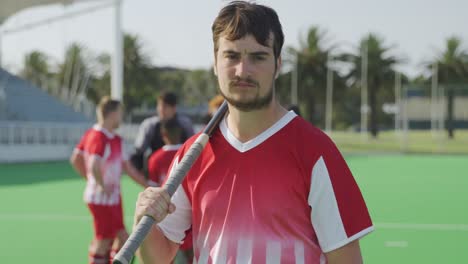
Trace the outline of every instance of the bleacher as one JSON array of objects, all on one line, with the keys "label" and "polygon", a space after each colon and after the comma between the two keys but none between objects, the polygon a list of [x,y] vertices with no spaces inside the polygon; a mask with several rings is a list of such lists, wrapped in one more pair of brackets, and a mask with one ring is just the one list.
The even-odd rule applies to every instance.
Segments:
[{"label": "bleacher", "polygon": [[81,123],[92,122],[92,120],[82,113],[77,112],[71,107],[61,102],[41,89],[18,77],[0,68],[0,121],[21,121],[44,122],[72,123],[81,122]]},{"label": "bleacher", "polygon": [[92,118],[88,118],[85,114],[75,111],[72,107],[67,105],[39,88],[24,80],[0,68],[0,162],[23,162],[38,161],[61,160],[68,158],[74,146],[81,136],[82,133],[93,124]]}]

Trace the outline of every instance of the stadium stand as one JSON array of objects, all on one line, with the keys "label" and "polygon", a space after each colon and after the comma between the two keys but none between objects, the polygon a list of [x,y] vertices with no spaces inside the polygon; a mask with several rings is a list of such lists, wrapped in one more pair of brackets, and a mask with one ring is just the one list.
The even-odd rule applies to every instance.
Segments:
[{"label": "stadium stand", "polygon": [[65,122],[69,123],[78,122],[92,122],[92,120],[83,114],[75,111],[70,107],[64,104],[50,95],[26,81],[0,68],[0,90],[2,90],[0,98],[0,121],[23,121],[46,122]]}]

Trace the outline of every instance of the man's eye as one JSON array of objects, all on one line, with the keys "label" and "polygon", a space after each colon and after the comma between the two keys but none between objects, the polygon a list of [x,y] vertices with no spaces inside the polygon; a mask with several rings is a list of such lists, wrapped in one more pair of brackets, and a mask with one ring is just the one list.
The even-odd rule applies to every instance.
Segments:
[{"label": "man's eye", "polygon": [[226,57],[227,58],[231,60],[235,60],[238,59],[238,55],[234,54],[227,54]]},{"label": "man's eye", "polygon": [[253,60],[256,61],[263,61],[267,58],[265,56],[259,55],[255,55],[257,56],[253,56]]}]

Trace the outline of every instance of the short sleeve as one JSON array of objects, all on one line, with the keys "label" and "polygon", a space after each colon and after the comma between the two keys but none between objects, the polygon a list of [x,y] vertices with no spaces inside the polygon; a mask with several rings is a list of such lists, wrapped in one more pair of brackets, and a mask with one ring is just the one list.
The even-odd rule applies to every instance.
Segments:
[{"label": "short sleeve", "polygon": [[103,138],[106,136],[95,133],[92,136],[86,150],[90,156],[97,156],[102,158],[105,156],[106,144],[106,140]]},{"label": "short sleeve", "polygon": [[159,177],[160,173],[158,167],[158,154],[157,156],[158,151],[157,151],[151,155],[148,161],[148,166],[149,184],[152,186],[160,186]]},{"label": "short sleeve", "polygon": [[308,201],[311,208],[311,218],[312,224],[317,236],[320,246],[324,252],[329,252],[345,245],[367,234],[373,230],[372,222],[366,205],[360,190],[355,180],[344,159],[330,139],[330,142],[323,151],[323,155],[319,157],[312,168],[311,177],[311,183]]},{"label": "short sleeve", "polygon": [[74,152],[81,153],[83,153],[85,146],[85,142],[89,133],[89,130],[85,132],[78,143],[75,147]]},{"label": "short sleeve", "polygon": [[[186,193],[182,185],[180,185],[172,197],[171,201],[175,204],[176,209],[173,213],[168,215],[163,221],[158,224],[159,227],[165,236],[170,240],[178,244],[182,244],[186,234],[186,231],[190,229],[191,225],[191,220],[192,210],[190,202]],[[178,156],[174,160],[170,173],[172,173],[178,162]]]}]

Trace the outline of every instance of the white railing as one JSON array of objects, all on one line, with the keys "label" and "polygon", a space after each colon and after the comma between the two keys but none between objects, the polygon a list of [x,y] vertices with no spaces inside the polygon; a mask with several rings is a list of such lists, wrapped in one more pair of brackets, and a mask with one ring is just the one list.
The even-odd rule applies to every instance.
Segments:
[{"label": "white railing", "polygon": [[[90,123],[59,123],[37,122],[10,122],[0,121],[0,163],[19,162],[36,162],[41,161],[64,160],[68,159],[74,148],[86,130],[94,124]],[[118,133],[124,140],[126,150],[131,151],[137,135],[139,126],[138,124],[124,124],[118,129]],[[195,130],[198,131],[204,126],[195,124]]]},{"label": "white railing", "polygon": [[[34,162],[60,160],[65,160],[69,158],[74,148],[86,130],[94,124],[90,123],[58,123],[36,122],[0,122],[0,163],[21,162]],[[119,133],[124,139],[126,149],[131,150],[138,130],[138,125],[129,124],[125,124],[119,129]]]},{"label": "white railing", "polygon": [[[76,144],[78,142],[85,131],[92,126],[92,123],[58,123],[36,122],[0,122],[0,145],[29,145],[33,144],[44,145]],[[138,125],[128,124],[124,124],[117,130],[127,143],[133,143],[137,134],[138,129]]]}]

